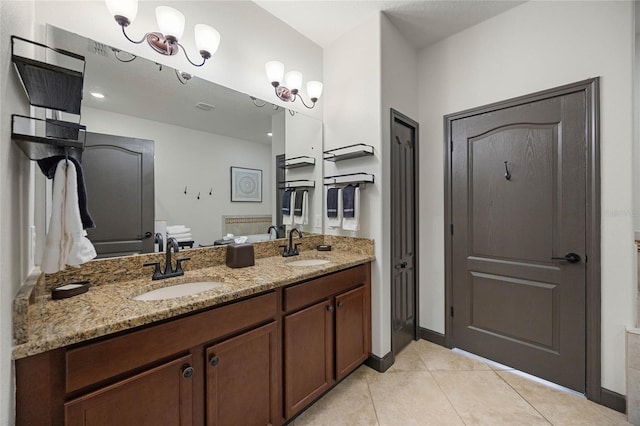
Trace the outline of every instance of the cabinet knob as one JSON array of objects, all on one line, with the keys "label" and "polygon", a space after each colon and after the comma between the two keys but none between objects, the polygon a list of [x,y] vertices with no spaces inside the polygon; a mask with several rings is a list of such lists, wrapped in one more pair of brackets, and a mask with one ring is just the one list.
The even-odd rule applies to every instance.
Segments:
[{"label": "cabinet knob", "polygon": [[339,301],[337,305],[339,307],[337,308],[342,308],[344,305],[345,304],[341,301]]},{"label": "cabinet knob", "polygon": [[188,366],[183,369],[182,374],[184,378],[189,378],[193,376],[194,371],[193,367],[189,366]]},{"label": "cabinet knob", "polygon": [[330,312],[333,312],[334,311],[334,307],[332,305],[328,305],[330,306],[327,306],[327,310]]},{"label": "cabinet knob", "polygon": [[217,366],[219,362],[219,358],[216,356],[214,356],[210,358],[210,365],[213,367]]}]

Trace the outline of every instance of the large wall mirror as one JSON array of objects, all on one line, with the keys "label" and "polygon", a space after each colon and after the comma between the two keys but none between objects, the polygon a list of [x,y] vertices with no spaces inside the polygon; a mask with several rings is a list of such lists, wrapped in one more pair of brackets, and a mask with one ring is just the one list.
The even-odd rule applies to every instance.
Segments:
[{"label": "large wall mirror", "polygon": [[[47,44],[86,56],[86,65],[81,120],[89,135],[95,133],[128,139],[153,141],[153,229],[144,230],[138,235],[126,235],[124,223],[133,216],[117,198],[131,189],[124,175],[140,173],[127,164],[127,147],[110,159],[105,156],[82,161],[87,178],[108,160],[113,162],[108,171],[119,170],[111,181],[100,177],[101,189],[88,194],[90,211],[95,216],[107,215],[118,219],[105,228],[96,216],[96,228],[88,233],[95,245],[104,245],[106,255],[122,255],[148,251],[135,249],[121,242],[144,240],[165,226],[184,226],[189,228],[194,248],[212,245],[228,234],[249,236],[257,241],[266,237],[268,226],[281,224],[281,205],[282,181],[312,181],[315,188],[308,188],[307,222],[292,225],[309,232],[322,232],[322,121],[285,109],[208,81],[187,74],[191,66],[185,62],[185,70],[175,70],[56,27],[47,24]],[[316,164],[293,168],[282,167],[282,160],[294,157],[310,157]],[[103,98],[94,97],[91,93],[103,94]]]}]

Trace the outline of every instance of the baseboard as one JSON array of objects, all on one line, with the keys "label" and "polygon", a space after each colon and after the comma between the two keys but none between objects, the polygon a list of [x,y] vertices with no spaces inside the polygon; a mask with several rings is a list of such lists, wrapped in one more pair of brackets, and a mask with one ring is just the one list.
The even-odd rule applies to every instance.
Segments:
[{"label": "baseboard", "polygon": [[389,369],[395,362],[395,358],[393,352],[389,352],[381,358],[373,354],[365,361],[366,365],[375,370],[382,373]]},{"label": "baseboard", "polygon": [[445,335],[441,333],[435,331],[420,327],[419,330],[419,337],[424,340],[426,340],[435,344],[446,347],[445,340]]},{"label": "baseboard", "polygon": [[601,399],[600,404],[619,412],[626,413],[626,397],[616,392],[603,388],[601,388]]}]

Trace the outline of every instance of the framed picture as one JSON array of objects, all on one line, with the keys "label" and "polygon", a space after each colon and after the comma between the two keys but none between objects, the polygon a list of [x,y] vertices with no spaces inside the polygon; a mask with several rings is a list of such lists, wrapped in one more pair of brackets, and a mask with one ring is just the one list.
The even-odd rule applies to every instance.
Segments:
[{"label": "framed picture", "polygon": [[262,202],[262,170],[236,167],[231,167],[231,202]]}]

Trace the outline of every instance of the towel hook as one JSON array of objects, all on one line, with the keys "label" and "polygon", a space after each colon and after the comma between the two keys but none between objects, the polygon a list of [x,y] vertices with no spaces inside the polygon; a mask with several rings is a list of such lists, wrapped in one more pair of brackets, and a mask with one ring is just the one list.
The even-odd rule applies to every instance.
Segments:
[{"label": "towel hook", "polygon": [[213,190],[211,187],[209,194],[210,195],[212,195],[212,190]]},{"label": "towel hook", "polygon": [[511,174],[508,168],[508,161],[504,161],[505,167],[505,176],[506,180],[511,180]]},{"label": "towel hook", "polygon": [[184,193],[186,196],[187,192],[187,186],[185,186]]},{"label": "towel hook", "polygon": [[199,201],[200,197],[200,192],[198,192],[197,198]]}]

